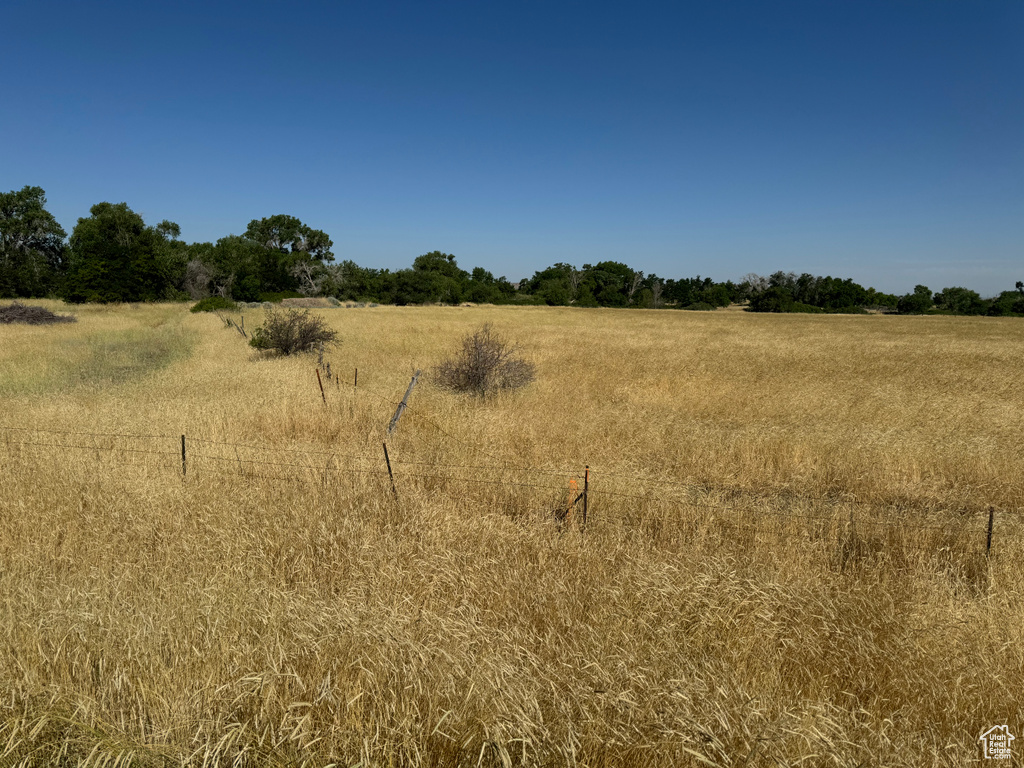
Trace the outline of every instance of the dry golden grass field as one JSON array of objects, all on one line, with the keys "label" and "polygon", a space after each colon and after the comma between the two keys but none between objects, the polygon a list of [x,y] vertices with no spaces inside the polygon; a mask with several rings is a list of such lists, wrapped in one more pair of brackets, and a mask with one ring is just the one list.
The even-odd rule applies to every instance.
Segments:
[{"label": "dry golden grass field", "polygon": [[[191,314],[181,305],[62,307],[77,324],[0,329],[0,766],[326,766],[955,766],[983,764],[978,737],[991,726],[1008,724],[1024,755],[1024,321],[990,318],[791,315],[528,308],[344,308],[317,310],[340,332],[322,402],[313,356],[262,359],[215,314]],[[538,368],[534,385],[481,400],[440,390],[430,371],[485,321],[518,343]],[[425,371],[389,444],[397,500],[388,479],[382,447],[388,420],[416,368]],[[582,488],[588,465],[586,528],[580,503],[557,521]],[[986,556],[989,508],[995,509],[992,551]],[[245,310],[248,330],[261,323],[262,310]]]}]

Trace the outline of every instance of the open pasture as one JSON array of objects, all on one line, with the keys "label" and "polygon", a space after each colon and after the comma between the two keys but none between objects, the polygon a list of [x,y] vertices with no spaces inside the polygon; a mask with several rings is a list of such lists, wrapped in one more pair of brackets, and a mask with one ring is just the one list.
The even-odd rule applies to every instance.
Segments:
[{"label": "open pasture", "polygon": [[[311,355],[261,360],[222,319],[174,305],[72,307],[78,323],[44,327],[0,326],[0,754],[0,765],[723,765],[962,765],[979,760],[978,735],[1004,722],[1021,737],[1024,681],[1024,450],[1024,324],[1017,319],[802,315],[526,308],[371,308],[322,310],[343,341],[324,353],[324,404]],[[485,321],[518,343],[537,367],[537,382],[520,391],[477,400],[433,387],[429,371]],[[424,372],[394,435],[386,425],[416,368]],[[586,530],[580,503],[562,517],[583,487],[588,466]],[[246,328],[260,324],[261,310],[245,310]],[[394,494],[384,463],[385,438],[394,472]],[[986,554],[989,509],[994,509],[993,546]]]}]

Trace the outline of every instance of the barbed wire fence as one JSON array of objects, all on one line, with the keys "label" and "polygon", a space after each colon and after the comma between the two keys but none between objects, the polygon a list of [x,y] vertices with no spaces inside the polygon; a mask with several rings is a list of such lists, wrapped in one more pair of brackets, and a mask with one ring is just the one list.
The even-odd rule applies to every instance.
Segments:
[{"label": "barbed wire fence", "polygon": [[[989,506],[949,508],[797,493],[789,490],[763,491],[615,472],[594,473],[589,466],[574,468],[512,466],[506,463],[448,463],[390,457],[363,452],[323,450],[323,446],[292,447],[227,441],[187,435],[96,432],[29,426],[0,425],[0,434],[7,460],[25,465],[36,464],[45,456],[74,454],[89,461],[95,470],[119,468],[139,473],[179,475],[186,484],[207,482],[293,484],[307,488],[336,489],[343,477],[377,481],[383,494],[390,484],[398,504],[400,495],[443,496],[476,509],[489,509],[515,518],[550,521],[558,531],[599,529],[623,535],[696,540],[710,535],[752,538],[765,533],[786,541],[827,541],[837,546],[840,558],[859,559],[887,549],[939,554],[956,550],[989,557],[993,552],[995,519],[1019,519],[1019,510]],[[471,446],[477,454],[495,457]]]}]

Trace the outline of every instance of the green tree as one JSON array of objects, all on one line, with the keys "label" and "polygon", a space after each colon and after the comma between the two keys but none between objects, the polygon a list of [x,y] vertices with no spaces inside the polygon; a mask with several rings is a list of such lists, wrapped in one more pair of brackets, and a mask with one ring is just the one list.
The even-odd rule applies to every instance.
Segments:
[{"label": "green tree", "polygon": [[991,300],[987,314],[994,316],[1017,315],[1024,315],[1024,282],[1017,280],[1014,291],[1002,291],[999,296]]},{"label": "green tree", "polygon": [[165,293],[167,298],[178,300],[200,299],[210,295],[204,291],[195,296],[196,274],[190,271],[190,266],[195,257],[195,250],[211,247],[209,243],[189,244],[179,239],[181,232],[179,225],[167,220],[163,220],[153,228],[159,237],[158,262],[167,282]]},{"label": "green tree", "polygon": [[728,292],[716,291],[716,285],[713,280],[696,275],[696,277],[677,280],[671,279],[665,281],[663,290],[665,299],[678,307],[685,307],[694,303],[703,302],[718,306],[724,299],[724,305],[728,305]]},{"label": "green tree", "polygon": [[1004,316],[1024,313],[1024,296],[1018,291],[1003,291],[999,295],[988,302],[988,309],[986,314],[993,316]]},{"label": "green tree", "polygon": [[600,306],[613,307],[623,307],[628,306],[637,273],[626,264],[612,261],[605,261],[593,266],[584,264],[580,287],[587,287]]},{"label": "green tree", "polygon": [[313,229],[294,216],[279,214],[250,222],[243,236],[264,248],[268,254],[273,254],[273,260],[264,260],[260,271],[261,287],[262,291],[276,291],[299,290],[308,294],[320,293],[330,282],[330,275],[325,268],[325,263],[334,261],[333,242],[325,232]]},{"label": "green tree", "polygon": [[921,314],[932,308],[933,303],[932,292],[926,286],[918,285],[915,288],[914,293],[905,295],[899,299],[897,306],[899,314]]},{"label": "green tree", "polygon": [[251,220],[244,234],[245,237],[258,243],[269,249],[284,252],[304,254],[311,258],[321,261],[333,261],[334,255],[331,250],[333,243],[326,233],[309,227],[295,217],[287,215],[277,215],[260,219]]},{"label": "green tree", "polygon": [[781,285],[773,285],[762,292],[752,297],[748,309],[752,312],[763,312],[782,313],[794,311],[794,300],[790,289]]},{"label": "green tree", "polygon": [[488,303],[499,304],[506,303],[514,290],[505,277],[495,278],[491,272],[481,267],[475,267],[472,271],[467,287],[466,300],[478,303]]},{"label": "green tree", "polygon": [[570,295],[569,291],[562,281],[555,279],[549,279],[542,283],[536,293],[548,306],[564,306],[570,304]]},{"label": "green tree", "polygon": [[339,264],[328,267],[329,279],[324,289],[327,294],[343,300],[367,300],[394,303],[394,276],[388,269],[381,270],[361,267],[351,260],[344,260]]},{"label": "green tree", "polygon": [[865,299],[865,306],[897,308],[899,297],[892,294],[888,294],[877,291],[873,287],[866,290]]},{"label": "green tree", "polygon": [[701,292],[700,301],[715,307],[727,307],[731,303],[729,291],[725,284],[717,283]]},{"label": "green tree", "polygon": [[560,297],[564,294],[564,300],[560,298],[553,303],[560,304],[566,304],[573,300],[577,299],[582,273],[571,264],[559,262],[541,271],[536,272],[531,279],[522,282],[522,290],[542,296],[550,305],[552,296]]},{"label": "green tree", "polygon": [[89,218],[80,218],[70,238],[68,274],[63,287],[63,297],[70,302],[123,302],[156,300],[164,297],[169,280],[161,264],[162,249],[167,241],[155,228],[146,226],[142,218],[124,203],[113,204],[105,202],[92,206]]},{"label": "green tree", "polygon": [[66,266],[65,232],[45,208],[46,198],[43,188],[26,186],[21,190],[0,194],[0,297],[22,296],[43,297],[54,291]]},{"label": "green tree", "polygon": [[237,301],[258,301],[261,293],[289,290],[291,285],[289,276],[282,271],[277,252],[247,237],[231,235],[218,240],[206,256],[206,264],[213,269],[209,279],[211,292],[216,295],[233,298]]},{"label": "green tree", "polygon": [[988,310],[988,306],[975,291],[961,287],[949,287],[934,295],[934,302],[939,309],[947,310],[958,314],[975,315],[983,314]]},{"label": "green tree", "polygon": [[433,251],[415,258],[412,268],[395,273],[395,301],[399,304],[416,304],[437,302],[447,304],[458,304],[469,291],[469,274],[458,267],[455,256],[437,251]]},{"label": "green tree", "polygon": [[166,220],[162,220],[155,228],[158,233],[167,240],[177,240],[180,236],[181,231],[179,225],[173,222]]},{"label": "green tree", "polygon": [[585,284],[581,286],[575,306],[582,307],[592,308],[600,306],[589,285]]}]

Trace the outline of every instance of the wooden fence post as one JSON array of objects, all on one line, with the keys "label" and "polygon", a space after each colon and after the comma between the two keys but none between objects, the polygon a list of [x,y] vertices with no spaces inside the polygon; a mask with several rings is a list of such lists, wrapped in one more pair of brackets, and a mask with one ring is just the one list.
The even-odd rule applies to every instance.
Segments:
[{"label": "wooden fence post", "polygon": [[588,508],[589,467],[589,465],[585,465],[585,469],[583,498],[583,506],[582,523],[585,530],[587,522]]},{"label": "wooden fence post", "polygon": [[408,387],[402,400],[398,406],[388,426],[387,433],[392,434],[401,416],[404,412],[407,406],[408,399],[412,391],[416,384],[421,371],[417,369]]},{"label": "wooden fence post", "polygon": [[186,452],[186,437],[183,433],[181,436],[181,460],[183,480],[186,476],[187,469]]},{"label": "wooden fence post", "polygon": [[398,496],[388,452],[386,442],[384,442],[383,447],[386,464],[392,489],[396,503],[398,503]]},{"label": "wooden fence post", "polygon": [[994,520],[994,507],[990,506],[989,512],[987,532],[986,557],[990,557],[992,541]]},{"label": "wooden fence post", "polygon": [[326,406],[326,398],[323,386],[319,368],[317,368],[316,373],[323,401]]}]

